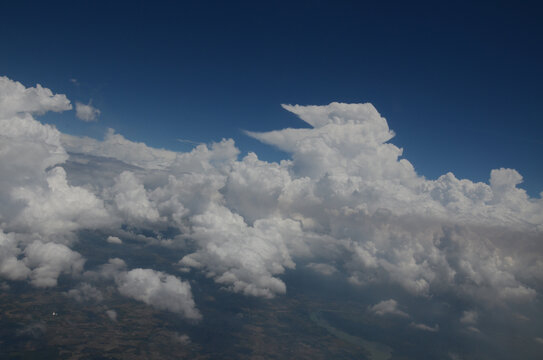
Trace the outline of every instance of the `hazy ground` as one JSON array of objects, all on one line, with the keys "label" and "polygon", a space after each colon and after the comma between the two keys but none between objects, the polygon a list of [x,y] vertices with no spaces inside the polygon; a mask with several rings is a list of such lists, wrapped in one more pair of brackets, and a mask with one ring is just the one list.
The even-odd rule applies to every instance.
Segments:
[{"label": "hazy ground", "polygon": [[[179,316],[121,296],[111,284],[104,283],[100,288],[103,298],[76,299],[67,295],[76,283],[73,279],[61,277],[58,287],[45,290],[35,288],[26,283],[18,282],[3,283],[4,289],[0,294],[0,358],[13,359],[171,359],[185,358],[198,359],[283,359],[287,358],[322,359],[489,359],[510,358],[517,349],[522,349],[526,359],[537,358],[537,348],[515,333],[514,324],[482,334],[463,333],[454,327],[454,321],[446,319],[455,313],[454,304],[448,304],[433,298],[432,304],[415,316],[442,314],[440,331],[419,331],[409,326],[413,319],[400,316],[376,316],[368,311],[368,306],[386,295],[387,289],[363,289],[350,285],[339,277],[318,275],[300,265],[299,270],[284,275],[289,290],[286,295],[269,300],[253,298],[224,291],[211,280],[197,274],[179,274],[183,278],[192,280],[194,297],[203,316],[201,322],[191,322]],[[133,243],[123,248],[124,258],[134,266],[144,266],[152,262],[155,268],[175,273],[174,263],[178,256],[169,251],[149,251],[143,244]],[[105,259],[119,255],[115,246],[92,247],[88,245],[100,240],[99,234],[83,233],[77,249],[89,259],[88,265],[103,263]],[[496,347],[496,338],[508,339]]]}]

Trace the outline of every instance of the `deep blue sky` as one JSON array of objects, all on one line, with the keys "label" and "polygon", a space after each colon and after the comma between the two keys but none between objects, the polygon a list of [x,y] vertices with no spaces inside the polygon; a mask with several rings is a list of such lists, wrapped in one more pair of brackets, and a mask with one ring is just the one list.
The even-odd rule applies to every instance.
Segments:
[{"label": "deep blue sky", "polygon": [[[534,2],[478,2],[306,1],[288,2],[164,1],[78,1],[54,2],[4,1],[0,6],[0,73],[29,86],[40,83],[58,93],[65,93],[73,101],[92,102],[102,113],[99,122],[88,124],[76,120],[73,113],[44,117],[64,132],[99,137],[110,127],[132,140],[175,150],[189,150],[190,144],[176,142],[178,138],[206,142],[232,137],[243,151],[256,151],[262,159],[275,160],[283,155],[244,136],[240,129],[259,131],[304,126],[300,121],[280,108],[280,103],[325,104],[333,101],[373,103],[398,135],[392,142],[404,148],[404,154],[420,173],[432,179],[450,170],[460,177],[487,182],[491,168],[508,167],[517,169],[525,178],[524,186],[534,197],[543,189],[543,136],[542,105],[543,91],[543,10]],[[78,85],[69,82],[72,77],[78,80]]]}]

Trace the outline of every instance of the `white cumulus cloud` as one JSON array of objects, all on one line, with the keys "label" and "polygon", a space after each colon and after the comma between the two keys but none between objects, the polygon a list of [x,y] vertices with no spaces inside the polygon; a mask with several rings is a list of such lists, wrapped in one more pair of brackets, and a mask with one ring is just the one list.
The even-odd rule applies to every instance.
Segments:
[{"label": "white cumulus cloud", "polygon": [[39,241],[35,241],[25,249],[25,264],[32,269],[30,276],[32,284],[38,287],[49,287],[56,286],[58,277],[62,273],[72,275],[80,273],[83,269],[85,261],[80,254],[70,249],[66,246],[62,244],[50,243],[43,243]]},{"label": "white cumulus cloud", "polygon": [[[70,110],[69,99],[40,86],[29,88],[3,77],[0,82],[0,276],[10,280],[28,280],[37,286],[54,286],[61,274],[77,275],[83,270],[84,258],[70,248],[74,234],[83,229],[97,229],[105,233],[144,239],[176,249],[182,271],[199,271],[213,279],[221,288],[251,296],[274,297],[289,291],[281,276],[301,263],[322,274],[335,274],[358,286],[386,285],[428,300],[436,294],[454,296],[478,309],[478,305],[503,305],[531,302],[540,295],[543,278],[543,199],[530,197],[521,187],[522,177],[515,169],[491,169],[488,183],[461,179],[451,172],[432,180],[420,175],[393,142],[394,133],[373,105],[333,103],[322,106],[284,105],[285,109],[299,116],[311,127],[246,134],[289,153],[290,158],[277,163],[260,160],[254,152],[238,159],[240,152],[231,138],[210,144],[201,144],[185,153],[153,148],[141,142],[133,142],[110,129],[102,140],[62,134],[52,126],[42,124],[33,117],[44,112]],[[192,320],[201,317],[193,300],[189,284],[172,275],[151,269],[126,269],[126,264],[117,258],[93,274],[115,280],[120,293],[162,309],[179,313]],[[392,298],[369,307],[374,314],[405,314]],[[439,327],[413,323],[414,328],[436,332]],[[464,314],[460,322],[473,326],[473,316]],[[164,240],[167,229],[176,234]],[[109,237],[109,242],[118,243],[117,237]]]},{"label": "white cumulus cloud", "polygon": [[108,236],[107,241],[108,243],[115,244],[122,244],[122,240],[118,237],[114,236]]},{"label": "white cumulus cloud", "polygon": [[189,319],[198,320],[202,317],[196,307],[192,296],[190,284],[180,280],[176,277],[168,274],[150,269],[144,269],[138,268],[125,272],[121,272],[116,278],[119,292],[124,295],[138,300],[162,310],[166,310],[180,314]]},{"label": "white cumulus cloud", "polygon": [[60,112],[72,109],[71,103],[64,94],[53,94],[51,90],[43,87],[39,83],[35,87],[27,88],[19,82],[14,81],[4,76],[0,76],[0,118],[6,118],[25,113],[32,114],[42,114],[48,111]]},{"label": "white cumulus cloud", "polygon": [[[325,106],[283,106],[313,127],[306,129],[286,129],[263,133],[248,132],[249,135],[290,153],[292,159],[274,163],[259,160],[256,154],[250,153],[239,161],[234,141],[226,140],[210,145],[200,144],[188,153],[178,153],[149,147],[142,143],[134,143],[111,131],[103,141],[66,136],[62,136],[62,144],[72,151],[94,156],[109,156],[141,169],[117,174],[114,185],[104,188],[104,201],[115,204],[118,216],[126,223],[141,224],[157,230],[168,224],[179,229],[183,235],[164,243],[169,245],[190,242],[196,250],[181,257],[180,264],[185,272],[189,268],[205,272],[226,289],[254,296],[271,297],[288,291],[280,275],[287,269],[294,269],[299,258],[317,265],[320,270],[340,267],[351,283],[363,286],[379,283],[396,284],[413,295],[428,297],[434,292],[449,291],[463,298],[492,303],[532,301],[537,293],[534,287],[541,277],[541,253],[521,250],[539,246],[543,221],[543,201],[529,197],[519,186],[522,178],[514,169],[498,169],[491,171],[489,184],[456,178],[451,172],[432,181],[418,175],[410,162],[402,157],[402,150],[391,143],[394,134],[385,120],[371,104],[349,104],[333,103]],[[520,237],[525,245],[516,249],[510,245]]]},{"label": "white cumulus cloud", "polygon": [[65,170],[57,166],[68,160],[68,155],[60,141],[61,134],[56,128],[41,123],[32,116],[42,114],[48,111],[60,112],[73,108],[65,95],[56,95],[50,90],[39,85],[28,88],[5,77],[0,77],[0,243],[4,251],[0,257],[0,275],[12,280],[20,280],[29,279],[32,284],[39,287],[56,286],[60,274],[77,275],[82,271],[85,259],[69,247],[70,235],[78,229],[89,227],[93,228],[106,225],[109,221],[103,202],[94,194],[83,188],[68,185]]},{"label": "white cumulus cloud", "polygon": [[90,122],[97,121],[101,113],[101,111],[90,104],[84,104],[80,102],[76,102],[75,104],[76,110],[76,117],[86,122]]}]

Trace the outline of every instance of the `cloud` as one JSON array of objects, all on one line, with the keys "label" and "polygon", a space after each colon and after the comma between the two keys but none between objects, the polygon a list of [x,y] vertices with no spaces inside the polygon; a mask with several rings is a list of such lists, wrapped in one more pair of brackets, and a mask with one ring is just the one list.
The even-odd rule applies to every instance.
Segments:
[{"label": "cloud", "polygon": [[[70,249],[70,243],[64,236],[82,228],[107,228],[115,222],[103,200],[86,188],[69,185],[65,169],[58,166],[68,159],[68,155],[60,141],[60,132],[51,126],[41,124],[32,117],[32,113],[40,114],[50,110],[55,111],[69,110],[71,106],[65,96],[53,95],[51,91],[40,86],[28,89],[6,78],[0,78],[0,121],[1,137],[0,168],[3,172],[0,181],[0,196],[2,203],[0,210],[0,248],[0,275],[11,280],[23,280],[28,278],[33,285],[39,287],[55,287],[60,275],[80,276],[86,260],[77,252]],[[139,269],[124,271],[124,263],[119,260],[113,260],[101,269],[102,273],[114,277],[122,294],[142,301],[161,309],[169,310],[195,320],[201,317],[193,301],[189,284],[173,276],[149,269]],[[159,213],[151,207],[146,191],[133,174],[126,172],[119,175],[117,181],[110,190],[117,210],[127,219],[156,221]],[[103,297],[100,291],[90,284],[84,283],[66,293],[79,301],[93,300],[100,301]]]},{"label": "cloud", "polygon": [[110,258],[108,262],[104,264],[99,267],[98,271],[90,271],[83,274],[88,278],[96,279],[98,277],[102,277],[107,279],[112,280],[121,273],[124,272],[127,266],[125,261],[119,258]]},{"label": "cloud", "polygon": [[[185,154],[147,147],[144,143],[134,143],[110,130],[103,141],[62,135],[62,144],[72,151],[82,152],[86,156],[110,156],[139,169],[119,172],[113,185],[92,182],[102,188],[106,202],[115,204],[117,216],[127,223],[144,225],[156,231],[167,224],[175,226],[185,235],[167,241],[168,246],[190,242],[196,249],[180,259],[183,269],[192,268],[206,273],[227,289],[249,295],[271,297],[287,291],[280,275],[287,269],[294,269],[298,259],[313,261],[318,258],[320,268],[338,265],[347,272],[346,276],[352,283],[365,286],[377,283],[396,284],[413,295],[427,297],[436,292],[451,292],[457,296],[490,303],[532,301],[537,291],[530,285],[540,276],[538,257],[522,249],[537,247],[541,234],[537,227],[543,223],[541,199],[531,199],[518,186],[522,178],[512,169],[493,169],[489,184],[473,182],[448,173],[432,181],[418,175],[411,164],[401,157],[403,151],[389,142],[394,134],[372,104],[332,104],[325,106],[285,106],[313,127],[308,129],[287,129],[263,133],[247,132],[251,136],[291,153],[293,159],[274,163],[262,161],[253,152],[238,161],[238,151],[230,139],[209,146],[202,144]],[[515,250],[509,244],[520,235],[526,245]]]},{"label": "cloud", "polygon": [[101,113],[101,111],[90,104],[84,104],[80,102],[76,102],[75,104],[76,112],[76,117],[86,122],[90,122],[97,121]]},{"label": "cloud", "polygon": [[50,111],[59,112],[71,109],[70,101],[63,95],[56,95],[50,90],[39,85],[32,88],[25,88],[22,84],[0,76],[0,246],[2,250],[0,257],[0,275],[10,280],[29,280],[35,287],[55,287],[61,274],[76,276],[82,271],[85,260],[81,255],[70,248],[70,244],[73,240],[75,231],[84,228],[100,228],[112,223],[101,199],[85,188],[68,185],[65,169],[58,167],[68,159],[68,155],[60,141],[61,134],[56,128],[41,123],[32,117]]},{"label": "cloud", "polygon": [[204,143],[191,140],[187,139],[177,139],[178,142],[191,144],[195,145],[199,145],[204,144]]},{"label": "cloud", "polygon": [[[461,179],[449,172],[433,180],[421,176],[403,155],[403,150],[392,143],[394,135],[387,122],[371,104],[351,104],[333,103],[323,106],[284,105],[285,109],[299,116],[311,127],[246,134],[289,153],[291,158],[278,162],[263,161],[253,152],[239,159],[240,152],[231,138],[209,144],[198,144],[189,152],[174,152],[131,141],[110,129],[102,140],[63,134],[51,126],[40,123],[33,116],[49,111],[63,111],[72,108],[68,99],[42,87],[28,88],[6,78],[0,78],[0,276],[10,280],[29,280],[36,286],[54,286],[61,274],[79,276],[86,260],[71,248],[78,231],[92,228],[111,235],[109,242],[131,237],[167,246],[177,253],[181,270],[201,272],[229,291],[269,298],[288,292],[283,274],[301,264],[317,272],[342,276],[355,286],[381,286],[429,301],[436,295],[457,298],[469,306],[505,306],[534,301],[541,290],[542,273],[543,199],[529,197],[521,187],[523,177],[514,169],[493,169],[487,183]],[[116,258],[95,271],[84,272],[90,287],[97,278],[113,280],[122,294],[164,310],[173,311],[193,320],[201,317],[193,301],[190,285],[174,276],[152,269],[127,269],[125,262]],[[404,314],[392,298],[369,307],[375,315]],[[473,327],[475,316],[463,314],[460,322]],[[435,332],[439,328],[413,322],[414,328]]]},{"label": "cloud", "polygon": [[123,295],[143,302],[147,304],[151,305],[160,310],[166,310],[180,314],[188,319],[195,320],[200,320],[202,317],[196,307],[192,296],[190,284],[187,282],[180,281],[177,277],[161,272],[150,269],[144,269],[138,268],[126,272],[122,272],[115,277],[119,292]]},{"label": "cloud", "polygon": [[461,316],[460,321],[462,324],[473,325],[477,323],[478,319],[478,313],[475,311],[464,311]]},{"label": "cloud", "polygon": [[44,88],[39,84],[31,88],[27,88],[19,82],[14,81],[4,76],[0,76],[0,118],[7,118],[23,114],[42,114],[49,111],[60,112],[73,109],[70,102],[65,95],[59,94],[54,95],[50,89]]},{"label": "cloud", "polygon": [[436,323],[433,327],[420,323],[411,322],[410,325],[413,328],[419,330],[431,332],[438,332],[439,330],[439,325],[437,324]]},{"label": "cloud", "polygon": [[[493,295],[504,301],[532,300],[535,292],[516,278],[512,268],[507,268],[503,257],[496,257],[495,249],[506,244],[505,238],[514,237],[512,233],[502,234],[499,243],[492,240],[498,231],[492,228],[505,226],[527,232],[532,231],[532,224],[541,224],[541,199],[529,199],[524,191],[516,187],[522,179],[515,170],[507,169],[492,170],[490,185],[457,179],[451,172],[435,180],[428,180],[416,174],[412,165],[406,159],[400,159],[402,150],[389,143],[393,135],[386,122],[370,104],[347,104],[333,103],[327,106],[284,106],[312,126],[312,129],[288,129],[263,133],[248,132],[249,135],[292,154],[293,162],[287,166],[290,180],[282,183],[279,207],[284,215],[298,213],[329,230],[328,234],[354,254],[347,262],[353,283],[367,284],[377,281],[389,281],[399,284],[411,293],[425,296],[446,284],[468,297],[485,297],[488,302]],[[293,188],[293,184],[304,181],[304,187]],[[477,283],[481,290],[469,283]]]},{"label": "cloud", "polygon": [[64,245],[53,243],[43,243],[39,241],[35,241],[25,249],[25,257],[24,261],[27,266],[32,269],[30,276],[32,285],[39,287],[49,287],[56,286],[58,277],[62,273],[74,275],[82,272],[85,261],[79,253],[73,251]]},{"label": "cloud", "polygon": [[0,276],[1,276],[10,280],[23,280],[27,278],[31,272],[31,271],[23,261],[19,259],[20,255],[22,252],[13,234],[5,234],[0,230]]},{"label": "cloud", "polygon": [[119,238],[115,236],[108,236],[107,241],[108,243],[115,244],[122,244],[122,240]]},{"label": "cloud", "polygon": [[108,309],[110,310],[106,310],[106,314],[110,320],[114,321],[112,322],[117,322],[117,312],[114,310]]},{"label": "cloud", "polygon": [[128,171],[139,174],[145,171],[141,168],[127,164],[117,159],[101,157],[85,154],[69,153],[68,158],[65,162],[59,165],[66,171],[68,183],[73,186],[77,186],[84,187],[96,194],[100,194],[103,191],[112,187],[115,183],[115,179],[124,171]]},{"label": "cloud", "polygon": [[308,268],[323,275],[331,275],[338,272],[338,270],[333,266],[328,264],[322,263],[310,263],[305,266]]},{"label": "cloud", "polygon": [[153,222],[159,220],[159,213],[155,206],[149,201],[146,190],[136,177],[132,172],[124,171],[115,180],[115,184],[112,189],[114,200],[118,210],[124,215],[125,219],[136,223],[144,221]]},{"label": "cloud", "polygon": [[100,266],[96,270],[84,272],[83,276],[87,281],[98,282],[104,280],[113,281],[121,295],[143,302],[160,310],[165,310],[179,314],[185,318],[191,320],[196,321],[200,320],[202,316],[197,308],[192,296],[191,286],[188,282],[180,280],[178,277],[162,272],[151,269],[138,268],[127,270],[127,266],[125,261],[119,258],[110,258],[108,262]]},{"label": "cloud", "polygon": [[468,326],[467,329],[469,331],[476,334],[480,334],[481,333],[479,329],[473,326]]},{"label": "cloud", "polygon": [[378,303],[372,306],[368,307],[369,311],[377,315],[382,316],[390,314],[391,315],[396,315],[402,317],[409,317],[408,314],[398,309],[398,305],[397,301],[393,299],[388,299],[390,300],[385,300]]},{"label": "cloud", "polygon": [[[24,232],[29,224],[17,220],[25,210],[25,203],[20,201],[15,194],[18,190],[27,187],[37,188],[43,185],[48,167],[65,160],[67,156],[59,142],[58,131],[49,126],[45,126],[34,120],[31,113],[42,113],[48,110],[60,111],[71,108],[69,102],[65,97],[53,95],[51,91],[40,86],[27,89],[21,84],[10,80],[4,77],[0,77],[0,209],[0,246],[2,250],[0,254],[0,275],[11,280],[25,280],[33,273],[27,259],[23,260],[22,256],[32,252],[24,249],[29,243],[23,243],[19,232]],[[41,283],[38,275],[36,285]],[[53,273],[52,281],[56,281],[56,277]]]},{"label": "cloud", "polygon": [[326,106],[283,106],[315,128],[309,129],[287,129],[263,133],[247,132],[250,136],[277,147],[292,154],[293,162],[290,173],[295,176],[308,176],[321,186],[318,190],[325,191],[329,201],[341,202],[345,205],[364,205],[371,213],[381,208],[388,209],[397,215],[412,214],[459,220],[468,223],[510,224],[514,222],[518,225],[525,223],[527,217],[541,224],[542,216],[534,211],[534,206],[541,209],[541,201],[529,201],[524,191],[515,187],[522,179],[514,169],[499,169],[492,171],[490,185],[457,179],[451,172],[434,181],[418,176],[408,160],[400,158],[403,151],[389,142],[394,136],[387,123],[371,104],[350,104],[332,103]]},{"label": "cloud", "polygon": [[282,274],[286,268],[294,269],[295,265],[289,254],[290,244],[297,242],[303,234],[299,223],[288,219],[273,218],[257,220],[252,226],[247,225],[241,216],[232,212],[224,206],[211,205],[205,213],[193,217],[193,233],[191,237],[198,241],[201,247],[197,252],[187,255],[180,261],[181,265],[199,268],[204,267],[209,274],[215,277],[215,281],[225,285],[228,289],[248,295],[268,297],[272,297],[277,294],[284,294],[286,290],[285,283],[273,275]]},{"label": "cloud", "polygon": [[21,84],[10,80],[4,77],[0,77],[0,143],[1,147],[0,158],[0,195],[1,203],[11,211],[7,211],[1,207],[3,219],[17,212],[20,206],[14,206],[11,196],[11,192],[15,187],[34,186],[42,185],[47,175],[48,169],[67,160],[68,156],[60,142],[60,132],[51,126],[41,124],[33,118],[32,114],[40,114],[50,110],[57,111],[69,110],[71,106],[65,96],[53,95],[51,91],[38,85],[36,88],[26,88]]},{"label": "cloud", "polygon": [[67,296],[72,298],[79,302],[85,302],[89,301],[100,302],[103,300],[103,295],[101,291],[95,287],[87,283],[81,283],[74,289],[69,290],[66,294]]},{"label": "cloud", "polygon": [[186,345],[190,344],[191,341],[189,336],[185,334],[181,334],[175,333],[172,336],[172,337],[174,341],[184,345]]},{"label": "cloud", "polygon": [[126,139],[121,135],[115,133],[113,129],[109,129],[103,142],[87,137],[78,137],[66,134],[62,134],[62,145],[70,152],[106,157],[112,157],[128,164],[148,169],[166,169],[175,161],[177,154],[171,151],[160,149],[156,149],[149,147],[143,143],[132,142]]},{"label": "cloud", "polygon": [[48,235],[69,232],[81,227],[103,225],[107,218],[102,202],[91,193],[82,188],[67,185],[65,170],[56,166],[67,160],[68,155],[60,142],[60,132],[52,126],[42,124],[32,117],[32,113],[41,114],[47,111],[62,111],[72,109],[69,100],[63,95],[55,95],[49,90],[38,85],[34,88],[26,88],[21,84],[2,77],[0,83],[0,143],[2,150],[0,154],[0,196],[1,204],[0,209],[4,231],[30,232]]},{"label": "cloud", "polygon": [[73,187],[68,185],[65,169],[56,167],[47,172],[46,179],[47,187],[18,187],[13,190],[12,195],[15,200],[24,201],[27,205],[14,221],[21,227],[28,227],[29,231],[34,231],[52,235],[75,230],[79,228],[95,228],[103,226],[109,223],[110,219],[102,201],[89,191],[81,187]]}]

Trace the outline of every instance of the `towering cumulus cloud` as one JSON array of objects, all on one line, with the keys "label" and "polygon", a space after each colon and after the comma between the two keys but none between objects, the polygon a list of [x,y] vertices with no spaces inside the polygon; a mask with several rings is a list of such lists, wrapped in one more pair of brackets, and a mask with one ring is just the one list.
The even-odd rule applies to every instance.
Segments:
[{"label": "towering cumulus cloud", "polygon": [[[371,104],[345,104],[333,103],[327,106],[283,106],[312,126],[312,129],[289,129],[264,133],[247,133],[252,136],[292,154],[292,162],[282,164],[291,181],[282,181],[277,207],[283,217],[300,218],[302,224],[310,224],[304,233],[328,237],[338,250],[344,248],[350,254],[333,260],[342,262],[352,282],[362,284],[385,281],[399,284],[412,294],[427,295],[447,284],[446,290],[472,297],[505,300],[529,300],[535,296],[535,290],[526,285],[540,275],[541,259],[515,250],[514,242],[523,241],[522,247],[532,247],[540,254],[541,225],[543,221],[543,202],[539,199],[529,199],[524,190],[516,188],[523,178],[513,169],[500,169],[491,171],[490,185],[457,179],[451,172],[432,182],[418,175],[409,161],[400,158],[402,150],[388,142],[393,136],[385,121]],[[532,271],[516,267],[521,263]],[[252,212],[248,206],[239,213]]]},{"label": "towering cumulus cloud", "polygon": [[[110,209],[104,204],[104,199],[84,187],[70,186],[62,165],[70,158],[60,140],[62,134],[51,125],[44,125],[34,119],[33,114],[42,114],[48,111],[62,112],[73,108],[65,95],[54,95],[50,90],[38,85],[34,88],[28,88],[5,77],[0,77],[0,276],[10,280],[27,280],[36,287],[56,287],[59,275],[80,276],[86,260],[79,253],[71,249],[77,230],[86,229],[115,229],[123,222],[115,217],[116,212],[125,219],[156,220],[156,210],[142,211],[141,207],[147,204],[145,190],[130,173],[120,174],[110,192],[115,200],[115,206]],[[194,307],[190,286],[173,276],[151,270],[136,269],[126,273],[119,288],[119,292],[163,309],[170,309],[192,319],[197,319],[200,315]],[[134,281],[141,286],[133,288]],[[139,290],[146,291],[140,294],[134,293]],[[141,209],[134,213],[134,208]]]},{"label": "towering cumulus cloud", "polygon": [[27,241],[31,239],[49,240],[68,233],[78,228],[88,226],[102,226],[107,220],[107,214],[100,199],[85,189],[69,186],[67,182],[65,169],[58,166],[68,159],[68,155],[60,141],[60,132],[51,126],[42,124],[34,119],[32,114],[42,114],[48,111],[64,111],[73,108],[65,95],[53,95],[51,91],[38,85],[34,88],[26,88],[21,84],[0,76],[0,136],[1,142],[0,163],[0,186],[1,212],[0,217],[3,230],[23,234]]},{"label": "towering cumulus cloud", "polygon": [[[213,279],[220,287],[251,296],[273,297],[289,291],[280,274],[301,264],[317,273],[343,277],[356,286],[389,285],[415,297],[428,298],[434,295],[450,295],[472,304],[504,305],[534,301],[543,280],[543,200],[531,198],[519,186],[523,177],[513,169],[491,170],[489,183],[476,183],[448,173],[435,180],[425,179],[391,142],[394,134],[372,104],[350,104],[332,103],[326,106],[282,106],[312,126],[306,129],[288,129],[248,135],[291,154],[291,158],[278,163],[262,161],[252,152],[241,158],[233,140],[198,146],[186,154],[153,148],[129,140],[110,129],[103,141],[66,135],[33,119],[32,113],[70,110],[70,101],[39,86],[29,89],[2,77],[0,177],[1,214],[0,253],[0,275],[11,280],[29,279],[35,286],[53,286],[59,274],[80,273],[84,260],[69,247],[76,229],[97,229],[117,239],[116,247],[128,246],[125,239],[135,239],[169,247],[178,253],[180,272],[198,271]],[[193,319],[199,318],[188,284],[171,275],[152,269],[116,270],[112,276],[121,294]],[[376,314],[409,315],[397,308],[396,300],[384,300],[369,309]],[[64,263],[53,256],[36,257],[35,250],[53,242],[65,254]]]}]

